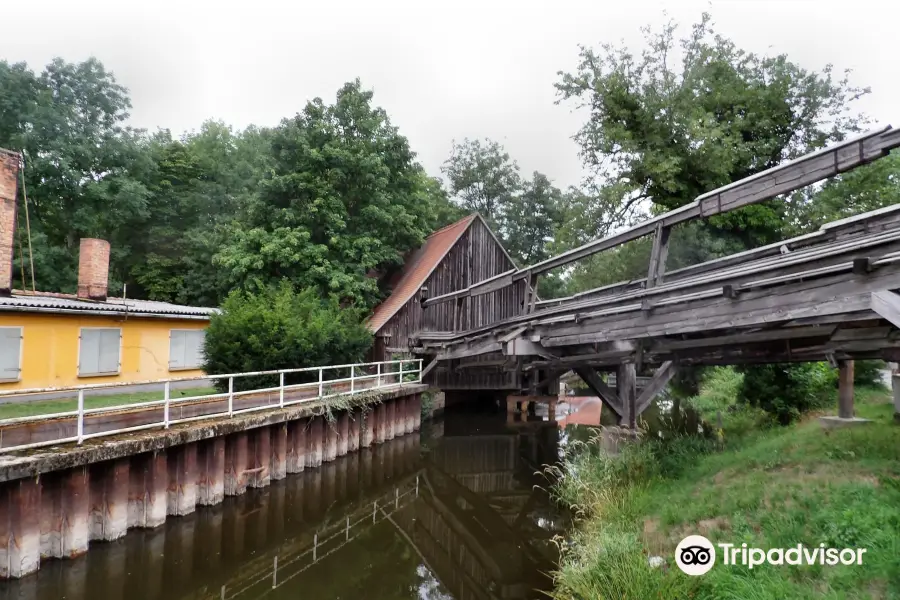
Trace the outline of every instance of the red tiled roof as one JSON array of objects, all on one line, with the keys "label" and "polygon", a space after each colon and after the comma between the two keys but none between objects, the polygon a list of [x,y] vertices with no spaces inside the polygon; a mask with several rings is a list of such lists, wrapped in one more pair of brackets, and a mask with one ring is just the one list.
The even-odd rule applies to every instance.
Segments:
[{"label": "red tiled roof", "polygon": [[375,308],[367,323],[370,330],[377,333],[416,293],[478,215],[474,213],[431,234],[420,249],[413,254],[403,267],[402,275],[394,287],[390,296]]}]

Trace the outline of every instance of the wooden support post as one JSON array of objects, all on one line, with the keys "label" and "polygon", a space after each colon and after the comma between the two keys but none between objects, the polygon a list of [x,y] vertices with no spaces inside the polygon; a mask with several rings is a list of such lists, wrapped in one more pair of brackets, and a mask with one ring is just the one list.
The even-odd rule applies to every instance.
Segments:
[{"label": "wooden support post", "polygon": [[853,399],[854,391],[854,361],[850,360],[843,360],[839,362],[839,400],[838,417],[844,419],[851,419],[854,415]]},{"label": "wooden support post", "polygon": [[453,329],[454,332],[460,331],[462,327],[462,309],[464,300],[465,299],[461,297],[456,299],[455,312],[454,314]]},{"label": "wooden support post", "polygon": [[654,233],[646,287],[648,288],[653,287],[661,283],[667,260],[668,248],[671,227],[663,227],[661,222],[658,222]]},{"label": "wooden support post", "polygon": [[538,275],[529,273],[524,285],[525,285],[522,313],[524,315],[528,314],[534,311],[536,299],[536,290]]},{"label": "wooden support post", "polygon": [[534,312],[535,309],[537,294],[538,276],[539,275],[535,274],[531,276],[530,284],[531,288],[530,301],[530,306],[528,312],[529,314]]},{"label": "wooden support post", "polygon": [[627,363],[619,366],[616,381],[618,395],[623,407],[622,424],[632,430],[636,429],[637,414],[636,399],[636,371],[634,363]]}]

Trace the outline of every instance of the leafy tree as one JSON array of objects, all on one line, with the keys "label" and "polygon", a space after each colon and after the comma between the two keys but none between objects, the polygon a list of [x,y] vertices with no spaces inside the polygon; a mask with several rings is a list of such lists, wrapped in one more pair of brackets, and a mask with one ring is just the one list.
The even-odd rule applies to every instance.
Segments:
[{"label": "leafy tree", "polygon": [[55,58],[39,76],[28,70],[27,65],[0,62],[0,106],[4,107],[0,122],[0,145],[25,152],[25,179],[31,211],[37,281],[41,288],[74,290],[78,238],[83,237],[104,237],[114,244],[113,263],[127,251],[117,242],[128,238],[121,223],[148,213],[149,191],[131,174],[149,165],[141,164],[140,133],[124,126],[130,106],[127,92],[97,59],[75,64]]},{"label": "leafy tree", "polygon": [[[334,297],[323,299],[314,288],[295,293],[291,283],[283,282],[279,285],[252,292],[235,291],[223,302],[221,314],[213,316],[206,331],[204,371],[211,374],[246,372],[353,363],[360,362],[371,345],[372,335],[364,324],[362,311],[341,306]],[[263,378],[243,378],[235,380],[235,389],[252,389],[272,385],[272,380]],[[302,373],[286,376],[286,384],[311,381],[311,375]]]},{"label": "leafy tree", "polygon": [[792,229],[798,234],[816,230],[826,223],[895,204],[900,196],[900,153],[895,151],[887,157],[843,174],[826,182],[819,188],[812,188],[800,191],[792,196],[789,206],[789,222]]},{"label": "leafy tree", "polygon": [[297,288],[310,288],[369,306],[380,298],[376,279],[365,275],[401,263],[405,252],[421,244],[434,222],[433,184],[429,184],[407,141],[390,122],[384,110],[372,106],[372,92],[363,90],[358,80],[343,86],[330,106],[317,97],[294,118],[285,120],[272,132],[273,174],[262,182],[260,196],[249,201],[230,230],[227,242],[214,260],[228,271],[233,284],[258,286],[287,277]]},{"label": "leafy tree", "polygon": [[188,304],[218,305],[230,289],[227,273],[213,263],[213,257],[227,240],[225,226],[231,222],[241,207],[253,198],[270,158],[268,150],[268,131],[251,128],[237,133],[220,122],[206,122],[198,132],[186,135],[180,140],[173,140],[169,131],[158,132],[147,146],[155,167],[145,181],[153,196],[149,218],[132,224],[131,232],[142,232],[132,244],[130,260],[126,266],[127,280],[137,288],[136,293],[152,299]]},{"label": "leafy tree", "polygon": [[[744,51],[716,32],[706,13],[685,38],[676,39],[677,25],[671,22],[656,32],[645,28],[646,47],[637,57],[624,47],[604,45],[598,50],[582,47],[580,64],[573,73],[563,73],[557,86],[562,101],[572,100],[590,116],[576,136],[584,163],[593,172],[589,193],[580,211],[583,216],[573,227],[597,222],[606,231],[648,210],[669,210],[680,207],[701,194],[842,138],[846,132],[855,130],[862,121],[854,111],[854,101],[869,91],[849,85],[846,75],[836,80],[830,65],[818,73],[804,69],[784,56],[762,56]],[[717,235],[733,237],[746,247],[778,240],[783,228],[783,203],[771,203],[746,208],[711,220]]]},{"label": "leafy tree", "polygon": [[460,144],[453,143],[451,155],[441,169],[448,181],[450,195],[467,213],[479,212],[494,230],[498,231],[508,211],[508,206],[521,189],[522,184],[518,165],[512,160],[500,144],[489,139],[483,141],[466,139]]},{"label": "leafy tree", "polygon": [[782,425],[786,425],[797,419],[804,411],[824,406],[831,401],[831,392],[834,388],[836,380],[834,372],[826,363],[803,363],[799,364],[773,364],[744,367],[744,378],[739,394],[739,400],[760,408],[773,415]]},{"label": "leafy tree", "polygon": [[561,209],[562,193],[550,181],[546,176],[538,172],[534,172],[531,180],[525,182],[520,192],[510,197],[502,216],[500,230],[507,249],[519,262],[520,266],[533,264],[551,257],[550,245],[560,224],[563,213]]},{"label": "leafy tree", "polygon": [[[588,112],[588,119],[576,135],[583,163],[592,172],[584,193],[573,195],[571,210],[559,238],[571,244],[604,235],[644,217],[683,206],[704,193],[840,139],[866,121],[855,111],[855,102],[870,90],[851,86],[846,73],[836,78],[830,65],[818,72],[804,69],[784,56],[762,56],[744,51],[717,32],[706,13],[684,38],[677,39],[677,25],[671,21],[658,30],[644,29],[646,48],[638,55],[609,43],[596,50],[582,46],[577,70],[561,74],[557,87],[561,101],[570,101]],[[779,240],[816,218],[783,202],[769,202],[676,228],[670,243],[669,270]],[[744,382],[744,399],[777,414],[783,423],[813,404],[818,373],[807,366],[769,365],[748,368]],[[575,266],[568,291],[645,275],[650,241],[640,240]]]}]

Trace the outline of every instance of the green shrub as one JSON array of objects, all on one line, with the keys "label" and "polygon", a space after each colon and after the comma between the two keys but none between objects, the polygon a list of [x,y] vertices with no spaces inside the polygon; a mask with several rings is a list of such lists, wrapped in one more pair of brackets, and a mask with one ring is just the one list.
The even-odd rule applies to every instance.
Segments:
[{"label": "green shrub", "polygon": [[746,367],[742,369],[744,376],[739,395],[739,400],[752,406],[760,408],[773,415],[779,423],[785,425],[795,420],[805,411],[823,406],[831,401],[831,393],[836,383],[836,371],[824,363],[802,363],[798,364],[775,364]]},{"label": "green shrub", "polygon": [[883,384],[881,371],[886,369],[886,364],[880,360],[857,360],[854,366],[854,383],[857,385],[874,386]]},{"label": "green shrub", "polygon": [[[248,372],[320,366],[361,362],[372,342],[372,335],[364,324],[362,311],[340,306],[336,299],[321,299],[315,290],[296,292],[285,282],[280,287],[266,289],[258,293],[234,292],[223,303],[222,314],[213,316],[206,334],[205,350],[206,362],[204,369],[209,374]],[[234,380],[234,390],[244,390],[278,385],[277,377],[242,377]],[[286,375],[285,384],[293,384],[316,380],[318,375],[314,372]],[[219,380],[216,387],[221,391],[227,390],[227,380]]]},{"label": "green shrub", "polygon": [[699,393],[689,399],[689,404],[707,420],[714,418],[717,411],[726,411],[736,404],[739,393],[743,384],[744,376],[733,367],[714,367],[707,370],[699,387]]}]

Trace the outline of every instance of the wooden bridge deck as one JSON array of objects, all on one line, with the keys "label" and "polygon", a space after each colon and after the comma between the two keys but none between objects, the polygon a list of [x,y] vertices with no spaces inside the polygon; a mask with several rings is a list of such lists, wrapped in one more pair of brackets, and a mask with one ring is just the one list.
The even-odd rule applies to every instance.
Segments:
[{"label": "wooden bridge deck", "polygon": [[[891,319],[892,296],[883,294],[900,288],[900,204],[827,226],[815,234],[779,243],[776,255],[770,246],[672,273],[663,284],[647,288],[643,282],[629,282],[569,298],[544,303],[534,311],[475,330],[460,333],[420,332],[417,337],[419,351],[433,354],[440,360],[457,360],[488,354],[531,357],[527,368],[556,368],[581,365],[615,366],[641,352],[644,364],[659,364],[673,359],[685,364],[799,361],[850,358],[896,357],[900,342]],[[879,306],[879,294],[888,306]]]},{"label": "wooden bridge deck", "polygon": [[[842,367],[842,380],[852,381],[851,359],[900,359],[900,210],[899,204],[825,225],[817,232],[667,273],[665,266],[671,230],[680,223],[721,214],[769,200],[878,159],[900,145],[900,131],[885,127],[844,141],[702,195],[689,204],[531,266],[504,273],[462,289],[422,301],[425,308],[453,301],[459,306],[476,298],[527,281],[520,314],[465,331],[419,331],[408,340],[412,351],[429,359],[422,374],[434,373],[425,381],[446,389],[528,389],[532,395],[569,369],[575,371],[629,427],[673,376],[678,365],[713,365],[827,360]],[[597,253],[649,235],[653,239],[646,278],[621,282],[561,299],[539,301],[536,294],[539,276]],[[635,374],[646,366],[657,367],[650,384],[638,394]],[[596,370],[618,370],[617,390],[613,390]],[[849,402],[842,401],[842,416],[853,416]],[[852,391],[840,395],[852,399]]]}]

